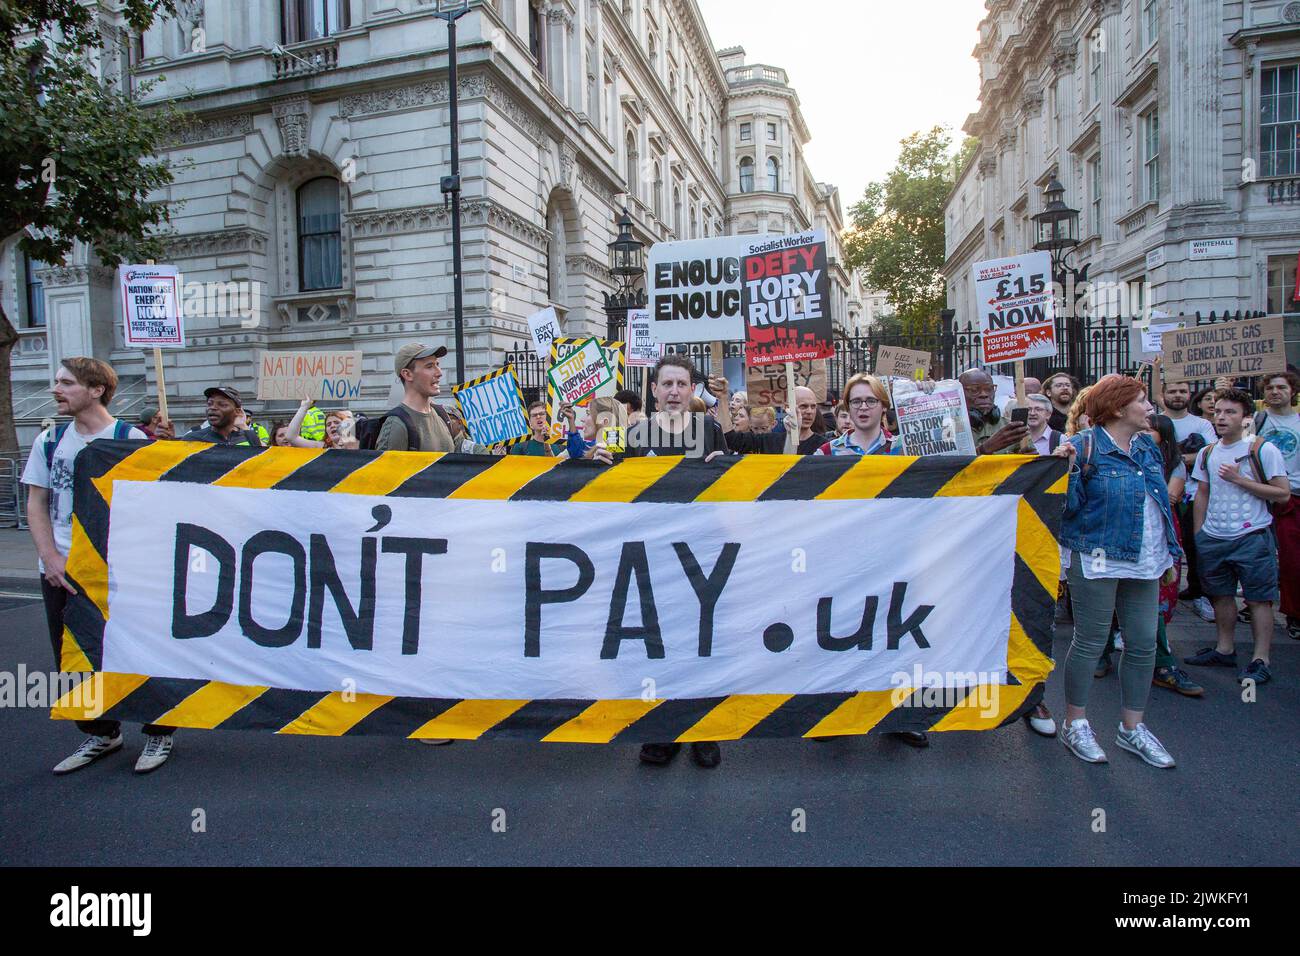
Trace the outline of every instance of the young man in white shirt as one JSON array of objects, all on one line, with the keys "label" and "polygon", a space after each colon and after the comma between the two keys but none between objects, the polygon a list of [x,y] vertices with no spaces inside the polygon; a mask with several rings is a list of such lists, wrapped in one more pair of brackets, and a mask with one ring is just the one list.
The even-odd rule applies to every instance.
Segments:
[{"label": "young man in white shirt", "polygon": [[[71,547],[74,471],[76,455],[90,442],[100,439],[148,439],[144,432],[114,418],[107,410],[117,387],[117,376],[107,364],[89,357],[64,358],[54,380],[53,392],[58,414],[72,416],[72,422],[50,427],[37,436],[21,480],[28,486],[27,520],[37,551],[42,578],[42,590],[56,667],[60,665],[67,597],[77,592],[66,574],[66,560]],[[55,774],[70,773],[122,748],[123,742],[119,721],[101,719],[76,722],[79,729],[90,735],[73,754],[52,768]],[[134,769],[142,774],[153,770],[165,763],[171,751],[173,728],[145,725],[146,745]]]},{"label": "young man in white shirt", "polygon": [[[1207,419],[1190,411],[1192,392],[1190,383],[1163,381],[1159,392],[1159,405],[1171,422],[1180,448],[1187,447],[1192,450],[1181,454],[1188,474],[1184,501],[1170,503],[1178,515],[1187,562],[1187,587],[1179,593],[1179,599],[1191,602],[1195,613],[1206,621],[1214,621],[1212,606],[1202,592],[1199,576],[1199,564],[1194,541],[1191,533],[1192,511],[1191,501],[1194,497],[1196,485],[1191,475],[1197,450],[1202,447],[1217,440],[1218,436],[1212,423]],[[1192,435],[1200,436],[1198,441],[1186,444]]]},{"label": "young man in white shirt", "polygon": [[1254,646],[1251,663],[1239,674],[1239,680],[1262,684],[1270,680],[1269,655],[1273,626],[1273,604],[1278,598],[1278,567],[1268,505],[1289,501],[1290,487],[1282,454],[1268,442],[1243,438],[1243,425],[1255,407],[1249,393],[1231,387],[1217,392],[1214,423],[1220,440],[1198,453],[1193,473],[1199,484],[1193,504],[1193,530],[1197,541],[1202,587],[1213,602],[1217,628],[1217,648],[1204,648],[1185,662],[1196,665],[1236,667],[1233,638],[1237,616],[1235,596],[1239,583],[1251,617]]},{"label": "young man in white shirt", "polygon": [[1264,383],[1264,410],[1255,416],[1256,434],[1278,449],[1285,462],[1290,488],[1290,500],[1273,508],[1273,527],[1277,539],[1280,591],[1280,609],[1286,617],[1287,634],[1300,641],[1300,417],[1295,406],[1300,400],[1300,375],[1290,371],[1268,377]]}]

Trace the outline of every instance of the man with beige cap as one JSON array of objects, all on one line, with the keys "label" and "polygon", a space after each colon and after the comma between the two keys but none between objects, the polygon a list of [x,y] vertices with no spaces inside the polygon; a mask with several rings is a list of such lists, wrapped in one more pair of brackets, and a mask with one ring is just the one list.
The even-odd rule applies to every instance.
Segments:
[{"label": "man with beige cap", "polygon": [[445,346],[428,347],[421,343],[410,343],[398,349],[394,362],[395,372],[404,389],[403,401],[386,415],[374,446],[379,451],[396,450],[489,454],[492,450],[465,438],[454,438],[449,427],[447,413],[432,400],[441,390],[440,383],[443,373],[438,362],[448,351]]}]

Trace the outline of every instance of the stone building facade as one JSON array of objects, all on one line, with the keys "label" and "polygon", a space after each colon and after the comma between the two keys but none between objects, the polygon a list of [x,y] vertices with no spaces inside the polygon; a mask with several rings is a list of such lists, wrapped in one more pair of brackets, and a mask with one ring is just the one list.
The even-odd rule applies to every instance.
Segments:
[{"label": "stone building facade", "polygon": [[[191,120],[160,152],[177,164],[176,182],[159,197],[175,204],[168,260],[184,271],[189,348],[165,355],[168,394],[175,418],[198,419],[204,386],[223,380],[253,394],[257,350],[299,347],[361,350],[365,372],[361,409],[383,408],[392,382],[391,355],[407,340],[454,345],[450,216],[438,186],[450,163],[447,29],[426,0],[183,0],[177,18],[155,23],[142,38],[119,32],[120,56],[103,58],[106,72],[121,67],[147,102],[181,101]],[[458,92],[462,183],[465,371],[471,377],[495,366],[528,335],[525,318],[552,304],[569,334],[605,334],[602,292],[612,290],[607,248],[625,205],[643,242],[822,227],[829,233],[836,318],[847,327],[862,313],[862,289],[842,267],[839,191],[815,180],[802,155],[810,134],[783,69],[746,65],[742,48],[716,52],[695,0],[474,0],[458,24]],[[0,257],[5,306],[23,328],[12,363],[18,417],[26,438],[46,414],[50,373],[65,354],[90,354],[109,359],[123,377],[125,399],[143,406],[154,389],[152,361],[122,346],[113,275],[82,248],[59,268],[25,261],[9,242]],[[290,409],[250,404],[267,419]],[[443,361],[453,380],[455,355]]]},{"label": "stone building facade", "polygon": [[981,65],[981,107],[964,126],[982,144],[960,176],[945,208],[948,303],[961,323],[977,321],[970,264],[1033,249],[1033,215],[1044,207],[1042,191],[1054,175],[1066,187],[1066,204],[1081,211],[1081,241],[1071,264],[1089,264],[1098,314],[1128,317],[1150,307],[1171,314],[1250,309],[1296,315],[1287,324],[1291,362],[1300,347],[1300,302],[1294,297],[1300,228],[1300,1],[1281,0],[989,0],[974,53]]}]

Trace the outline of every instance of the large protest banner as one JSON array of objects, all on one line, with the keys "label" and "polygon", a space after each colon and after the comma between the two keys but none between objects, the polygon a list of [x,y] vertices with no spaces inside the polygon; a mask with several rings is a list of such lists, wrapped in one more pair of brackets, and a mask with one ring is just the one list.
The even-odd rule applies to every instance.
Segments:
[{"label": "large protest banner", "polygon": [[511,445],[525,440],[532,434],[524,407],[522,391],[515,376],[512,363],[454,387],[452,393],[465,420],[472,440],[481,445]]},{"label": "large protest banner", "polygon": [[1226,376],[1232,378],[1282,373],[1286,370],[1284,331],[1284,317],[1279,315],[1256,319],[1234,320],[1165,331],[1162,336],[1165,360],[1164,377],[1169,382],[1204,380]]},{"label": "large protest banner", "polygon": [[[758,407],[777,406],[783,407],[787,404],[790,388],[800,386],[810,388],[814,393],[819,403],[826,400],[828,378],[825,360],[811,360],[778,365],[746,367],[745,389],[749,405]],[[793,373],[793,381],[786,376],[787,366]]]},{"label": "large protest banner", "polygon": [[[1048,673],[1059,562],[1056,537],[1065,487],[1065,460],[1022,456],[809,458],[755,455],[709,462],[681,457],[634,458],[611,466],[537,458],[98,441],[77,459],[63,668],[100,673],[94,712],[70,696],[57,702],[54,717],[154,721],[165,725],[323,735],[360,734],[585,742],[690,740],[859,734],[871,731],[990,729],[1010,722],[1039,700]],[[788,566],[793,546],[816,573],[787,575],[773,600],[772,568]],[[889,546],[845,549],[845,531],[854,527]]]},{"label": "large protest banner", "polygon": [[976,304],[980,311],[981,340],[985,363],[992,364],[1056,355],[1055,320],[1050,255],[1044,251],[973,263]]},{"label": "large protest banner", "polygon": [[357,399],[360,395],[362,372],[362,353],[358,351],[264,351],[259,352],[258,365],[258,379],[256,397],[264,400],[301,399],[308,398],[325,401]]}]

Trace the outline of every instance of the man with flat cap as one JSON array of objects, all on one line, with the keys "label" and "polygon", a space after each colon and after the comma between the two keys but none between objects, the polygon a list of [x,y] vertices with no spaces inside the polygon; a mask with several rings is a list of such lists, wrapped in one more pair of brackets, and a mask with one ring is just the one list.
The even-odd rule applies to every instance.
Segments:
[{"label": "man with flat cap", "polygon": [[438,360],[447,354],[446,346],[428,347],[421,343],[410,343],[401,347],[396,354],[394,364],[395,373],[404,390],[402,403],[393,408],[384,419],[375,446],[377,450],[402,450],[432,452],[451,452],[464,450],[463,443],[453,438],[444,411],[431,401],[441,390],[440,381],[443,374]]},{"label": "man with flat cap", "polygon": [[203,425],[197,426],[182,436],[182,440],[207,442],[215,444],[263,447],[263,443],[256,432],[239,424],[242,402],[240,392],[234,386],[218,385],[205,389],[206,409],[206,421]]}]

